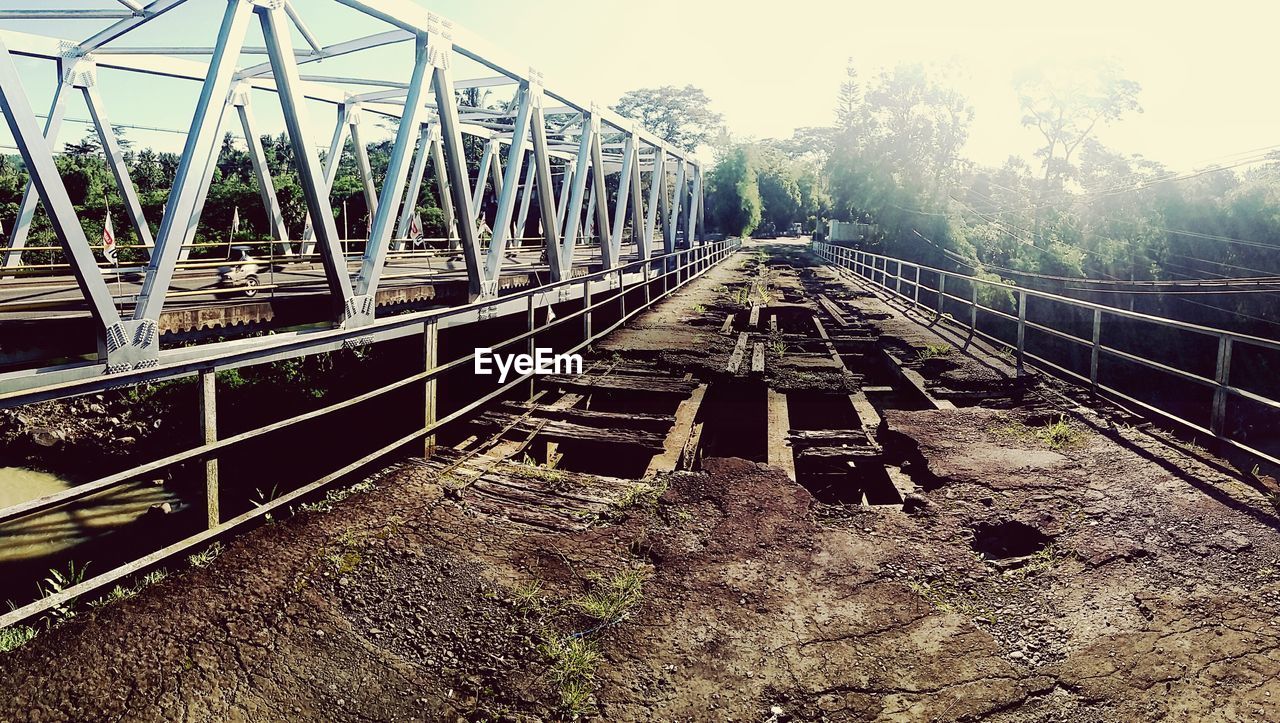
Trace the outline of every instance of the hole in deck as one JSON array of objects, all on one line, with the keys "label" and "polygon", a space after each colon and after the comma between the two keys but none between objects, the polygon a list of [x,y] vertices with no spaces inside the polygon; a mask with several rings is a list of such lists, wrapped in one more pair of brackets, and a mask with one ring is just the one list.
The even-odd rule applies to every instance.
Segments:
[{"label": "hole in deck", "polygon": [[1040,552],[1051,542],[1050,538],[1035,528],[1024,523],[1013,520],[995,523],[985,522],[974,526],[973,548],[988,560],[1001,560],[1024,557]]}]

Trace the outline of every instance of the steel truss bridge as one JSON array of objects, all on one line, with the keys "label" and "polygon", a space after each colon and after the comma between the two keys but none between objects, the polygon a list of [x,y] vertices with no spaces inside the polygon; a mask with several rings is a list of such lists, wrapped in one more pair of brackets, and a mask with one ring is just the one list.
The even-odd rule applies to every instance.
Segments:
[{"label": "steel truss bridge", "polygon": [[[174,287],[175,273],[200,264],[188,262],[226,127],[239,120],[270,226],[272,249],[279,259],[320,263],[332,327],[346,337],[377,342],[389,332],[376,315],[377,291],[388,288],[388,260],[413,255],[404,244],[430,164],[453,244],[463,256],[467,291],[477,317],[509,310],[484,303],[499,297],[499,279],[525,235],[532,206],[544,220],[537,239],[551,284],[574,277],[575,249],[598,238],[599,271],[619,270],[625,261],[673,261],[676,250],[704,243],[703,167],[695,158],[605,107],[555,91],[538,71],[511,59],[459,26],[408,0],[328,0],[310,5],[344,6],[387,24],[384,31],[325,45],[319,41],[298,6],[289,0],[206,0],[225,8],[210,45],[158,47],[136,43],[147,24],[205,0],[119,0],[119,9],[85,10],[69,3],[43,2],[30,9],[0,10],[0,21],[48,20],[56,27],[70,20],[101,19],[106,27],[79,42],[0,28],[0,108],[31,177],[2,260],[6,271],[20,272],[36,206],[47,213],[70,272],[92,319],[98,347],[97,361],[0,374],[0,396],[30,399],[21,392],[70,382],[213,360],[280,343],[282,337],[161,350],[159,320],[167,304],[190,293]],[[200,84],[175,180],[156,233],[152,234],[115,135],[98,79],[99,69],[185,80]],[[132,304],[119,305],[111,290],[111,267],[96,258],[53,157],[68,97],[81,94],[146,260]],[[268,100],[280,106],[306,202],[309,219],[302,239],[290,241],[260,141],[252,105]],[[352,140],[372,222],[363,250],[349,258],[335,223],[330,193],[347,139]],[[306,73],[314,62],[412,44],[413,58],[395,78],[368,78]],[[43,124],[35,113],[15,63],[15,56],[49,61],[56,70],[57,87]],[[372,118],[399,119],[383,187],[376,189],[361,128]],[[331,142],[323,160],[309,139],[315,101],[336,110]],[[511,93],[511,102],[501,109],[463,105],[459,91],[482,88]],[[332,336],[314,329],[284,335],[297,354],[330,349]],[[474,176],[463,151],[467,136],[483,142],[483,156]],[[492,238],[486,246],[478,230],[487,200],[492,202]],[[260,24],[264,47],[245,45],[252,23]],[[475,77],[454,77],[458,68],[480,68]],[[608,192],[606,179],[616,173],[616,195]],[[295,32],[306,44],[295,48]]]}]

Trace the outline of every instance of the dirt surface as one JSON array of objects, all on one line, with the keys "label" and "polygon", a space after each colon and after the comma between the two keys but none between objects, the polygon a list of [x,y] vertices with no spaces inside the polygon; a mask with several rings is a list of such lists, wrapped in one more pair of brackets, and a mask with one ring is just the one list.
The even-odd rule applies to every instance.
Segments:
[{"label": "dirt surface", "polygon": [[[892,720],[1088,721],[1280,719],[1280,521],[1265,497],[1208,453],[1067,402],[1046,385],[1021,380],[1011,393],[1007,363],[956,343],[952,365],[915,365],[929,388],[981,390],[992,404],[935,410],[923,402],[884,404],[876,437],[896,478],[913,488],[900,505],[824,504],[778,469],[747,459],[703,457],[700,469],[601,484],[536,466],[507,472],[560,494],[617,497],[570,529],[548,530],[478,503],[431,464],[407,459],[346,498],[280,519],[228,543],[226,551],[202,567],[185,567],[127,600],[88,610],[0,658],[0,721],[534,720],[540,719],[801,721]],[[757,385],[839,399],[873,382],[867,361],[884,349],[910,363],[910,350],[948,341],[810,263],[799,247],[778,244],[761,257],[751,248],[602,343],[596,361],[632,359],[669,366],[711,385]],[[727,372],[739,330],[748,328],[753,303],[776,312],[779,327],[761,374]],[[839,362],[805,325],[815,312],[839,351]],[[820,292],[840,306],[843,326],[812,298]],[[752,334],[762,345],[774,340],[765,314]],[[739,293],[756,285],[760,300]],[[721,334],[727,314],[736,330]]]}]

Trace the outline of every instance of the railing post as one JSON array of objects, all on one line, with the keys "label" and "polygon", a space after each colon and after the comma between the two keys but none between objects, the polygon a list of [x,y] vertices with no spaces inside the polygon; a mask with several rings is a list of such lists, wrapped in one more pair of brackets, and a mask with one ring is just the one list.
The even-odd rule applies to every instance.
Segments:
[{"label": "railing post", "polygon": [[916,264],[915,268],[913,287],[913,303],[917,306],[919,306],[920,276],[920,266]]},{"label": "railing post", "polygon": [[620,268],[618,272],[619,285],[618,286],[618,294],[620,302],[620,321],[626,317],[626,300],[625,277],[622,269]]},{"label": "railing post", "polygon": [[[425,321],[423,329],[423,363],[424,371],[430,371],[438,365],[438,328],[436,319],[432,318]],[[437,394],[438,382],[435,377],[430,377],[424,383],[424,429],[429,428],[437,422]],[[424,458],[430,458],[434,453],[436,445],[436,435],[430,432],[425,435],[423,443],[423,452]]]},{"label": "railing post", "polygon": [[939,282],[937,292],[937,302],[936,315],[938,318],[942,318],[945,299],[945,284],[946,278],[945,274],[938,272]]},{"label": "railing post", "polygon": [[[533,333],[535,329],[535,312],[534,295],[530,294],[527,298],[527,330],[529,334],[527,341],[527,353],[531,359],[536,358],[535,336]],[[529,381],[529,401],[532,402],[534,397],[535,376],[531,375]]]},{"label": "railing post", "polygon": [[583,323],[584,343],[589,344],[592,338],[592,327],[591,294],[590,279],[588,278],[583,280]]},{"label": "railing post", "polygon": [[1018,376],[1023,376],[1024,370],[1025,336],[1026,304],[1026,293],[1022,290],[1018,290],[1018,314],[1016,348],[1016,371]]},{"label": "railing post", "polygon": [[978,304],[978,283],[976,278],[971,277],[969,282],[971,287],[971,293],[970,324],[970,328],[975,335],[976,333],[977,314]]},{"label": "railing post", "polygon": [[902,296],[901,292],[902,274],[902,260],[895,260],[895,267],[896,271],[895,276],[895,294],[898,296]]},{"label": "railing post", "polygon": [[1100,351],[1101,315],[1101,310],[1096,308],[1093,310],[1092,331],[1092,337],[1090,357],[1090,368],[1089,373],[1090,385],[1092,394],[1096,396],[1098,392],[1098,371]]},{"label": "railing post", "polygon": [[[200,386],[200,422],[203,444],[209,444],[217,442],[216,386],[216,371],[210,368],[201,370],[199,374]],[[218,458],[211,455],[205,459],[205,490],[207,513],[207,528],[212,529],[220,525]]]},{"label": "railing post", "polygon": [[1222,438],[1224,434],[1232,348],[1232,338],[1221,334],[1219,341],[1215,378],[1216,385],[1213,397],[1210,424],[1210,429],[1213,434]]},{"label": "railing post", "polygon": [[646,309],[651,303],[651,292],[650,288],[651,278],[651,261],[645,260],[642,266],[645,305]]}]

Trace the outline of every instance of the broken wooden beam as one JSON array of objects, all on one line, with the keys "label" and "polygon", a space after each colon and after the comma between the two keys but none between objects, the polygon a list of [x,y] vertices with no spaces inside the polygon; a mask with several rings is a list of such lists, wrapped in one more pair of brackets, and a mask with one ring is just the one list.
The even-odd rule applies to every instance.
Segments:
[{"label": "broken wooden beam", "polygon": [[734,350],[731,355],[727,364],[726,371],[730,374],[738,374],[745,356],[749,338],[747,332],[741,332]]},{"label": "broken wooden beam", "polygon": [[610,427],[604,428],[558,420],[536,420],[519,417],[514,415],[491,411],[483,414],[477,419],[477,423],[503,427],[519,432],[533,432],[542,438],[577,441],[608,443],[614,445],[639,447],[643,449],[659,451],[663,449],[663,435],[645,430],[614,428]]},{"label": "broken wooden beam", "polygon": [[750,312],[748,324],[748,328],[758,328],[761,312],[761,306],[757,304],[752,306]]},{"label": "broken wooden beam", "polygon": [[723,335],[728,335],[732,333],[734,317],[732,313],[727,314],[719,332]]},{"label": "broken wooden beam", "polygon": [[611,391],[630,391],[687,396],[697,388],[698,382],[661,376],[647,376],[620,374],[605,375],[548,375],[542,378],[543,384],[576,389],[586,389],[604,392]]},{"label": "broken wooden beam", "polygon": [[766,462],[770,466],[785,472],[792,481],[796,481],[795,463],[789,438],[790,430],[789,410],[786,395],[771,388],[768,392],[767,431],[768,442]]},{"label": "broken wooden beam", "polygon": [[751,372],[757,374],[763,374],[765,366],[765,348],[763,342],[756,342],[753,347],[753,351],[751,367]]},{"label": "broken wooden beam", "polygon": [[675,423],[669,431],[662,445],[662,452],[652,458],[643,475],[644,478],[650,478],[659,472],[672,471],[678,469],[690,469],[697,454],[697,447],[700,441],[701,425],[695,423],[708,386],[704,384],[698,386],[687,399],[683,400],[677,408],[675,414]]},{"label": "broken wooden beam", "polygon": [[836,304],[829,299],[826,295],[820,294],[818,297],[818,301],[821,307],[831,316],[838,326],[844,327],[848,325],[848,321],[845,318],[843,313]]},{"label": "broken wooden beam", "polygon": [[[674,415],[651,414],[628,412],[609,412],[570,408],[565,408],[548,405],[535,405],[530,409],[535,417],[588,424],[595,423],[615,428],[642,429],[657,431],[666,431],[674,422]],[[501,405],[504,409],[514,412],[519,412],[525,410],[525,405],[515,402],[505,402]]]}]

